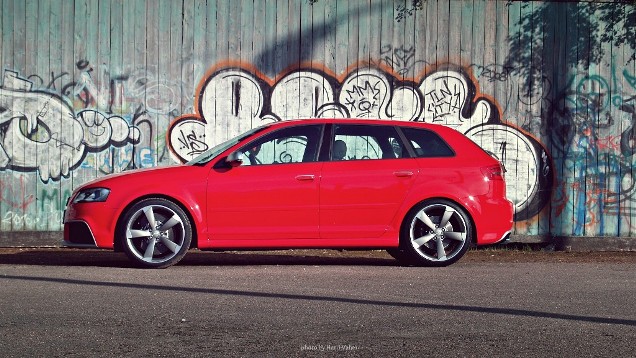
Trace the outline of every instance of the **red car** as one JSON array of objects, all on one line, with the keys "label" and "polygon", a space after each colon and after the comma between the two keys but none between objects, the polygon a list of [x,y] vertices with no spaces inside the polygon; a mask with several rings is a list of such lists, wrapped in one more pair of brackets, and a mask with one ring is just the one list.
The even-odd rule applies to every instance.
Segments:
[{"label": "red car", "polygon": [[202,250],[318,248],[347,249],[385,249],[394,257],[408,265],[445,266],[457,261],[467,250],[470,244],[493,244],[507,239],[512,228],[513,205],[506,197],[502,165],[498,161],[461,133],[443,126],[414,122],[344,119],[313,119],[280,122],[256,128],[205,151],[185,165],[130,171],[105,177],[76,188],[69,200],[64,219],[65,246],[106,248],[125,252],[132,261],[142,267],[161,268],[176,264],[192,246]]}]

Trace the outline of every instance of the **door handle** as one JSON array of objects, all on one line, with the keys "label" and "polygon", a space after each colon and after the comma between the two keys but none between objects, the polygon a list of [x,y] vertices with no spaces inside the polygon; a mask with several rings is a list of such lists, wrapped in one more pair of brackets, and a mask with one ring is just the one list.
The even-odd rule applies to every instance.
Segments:
[{"label": "door handle", "polygon": [[300,181],[313,181],[315,177],[315,175],[297,175],[295,178]]},{"label": "door handle", "polygon": [[413,176],[413,172],[411,171],[397,171],[393,173],[397,177],[409,177]]}]

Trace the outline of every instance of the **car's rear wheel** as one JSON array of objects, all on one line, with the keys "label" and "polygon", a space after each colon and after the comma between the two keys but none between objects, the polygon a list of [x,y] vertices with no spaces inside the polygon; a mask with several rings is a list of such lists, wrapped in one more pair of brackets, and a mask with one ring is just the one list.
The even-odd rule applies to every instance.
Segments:
[{"label": "car's rear wheel", "polygon": [[405,264],[425,266],[447,266],[457,261],[465,254],[469,247],[472,239],[472,224],[470,218],[460,206],[447,200],[438,199],[425,201],[413,208],[407,215],[401,229],[400,238],[401,244],[400,248],[389,250],[390,254]]},{"label": "car's rear wheel", "polygon": [[127,255],[137,266],[149,268],[164,268],[175,264],[182,259],[188,250],[192,239],[192,227],[189,219],[185,212],[176,204],[168,200],[160,198],[152,198],[139,201],[124,213],[122,229],[120,233],[124,251]]}]

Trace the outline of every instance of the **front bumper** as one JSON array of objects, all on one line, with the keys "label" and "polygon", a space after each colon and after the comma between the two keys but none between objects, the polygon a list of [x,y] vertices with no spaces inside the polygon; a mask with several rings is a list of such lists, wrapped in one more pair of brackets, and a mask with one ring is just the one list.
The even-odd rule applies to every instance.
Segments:
[{"label": "front bumper", "polygon": [[114,248],[114,236],[118,213],[103,202],[94,202],[92,203],[81,203],[69,204],[65,212],[64,221],[64,241],[62,245],[72,247],[85,247]]},{"label": "front bumper", "polygon": [[64,227],[64,240],[63,245],[69,247],[92,248],[96,248],[97,246],[94,236],[90,228],[86,222],[82,221],[71,221],[69,222],[65,222]]}]

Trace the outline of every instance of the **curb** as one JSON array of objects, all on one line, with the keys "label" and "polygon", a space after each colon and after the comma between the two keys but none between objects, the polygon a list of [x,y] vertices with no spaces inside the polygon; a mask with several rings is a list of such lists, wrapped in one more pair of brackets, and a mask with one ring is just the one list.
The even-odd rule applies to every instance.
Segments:
[{"label": "curb", "polygon": [[[596,251],[636,251],[636,238],[630,237],[626,238],[622,237],[586,237],[564,236],[538,235],[513,235],[507,243],[514,244],[525,244],[532,245],[537,244],[553,246],[555,251],[579,252]],[[21,247],[62,247],[63,231],[16,231],[12,232],[0,232],[0,248]]]}]

